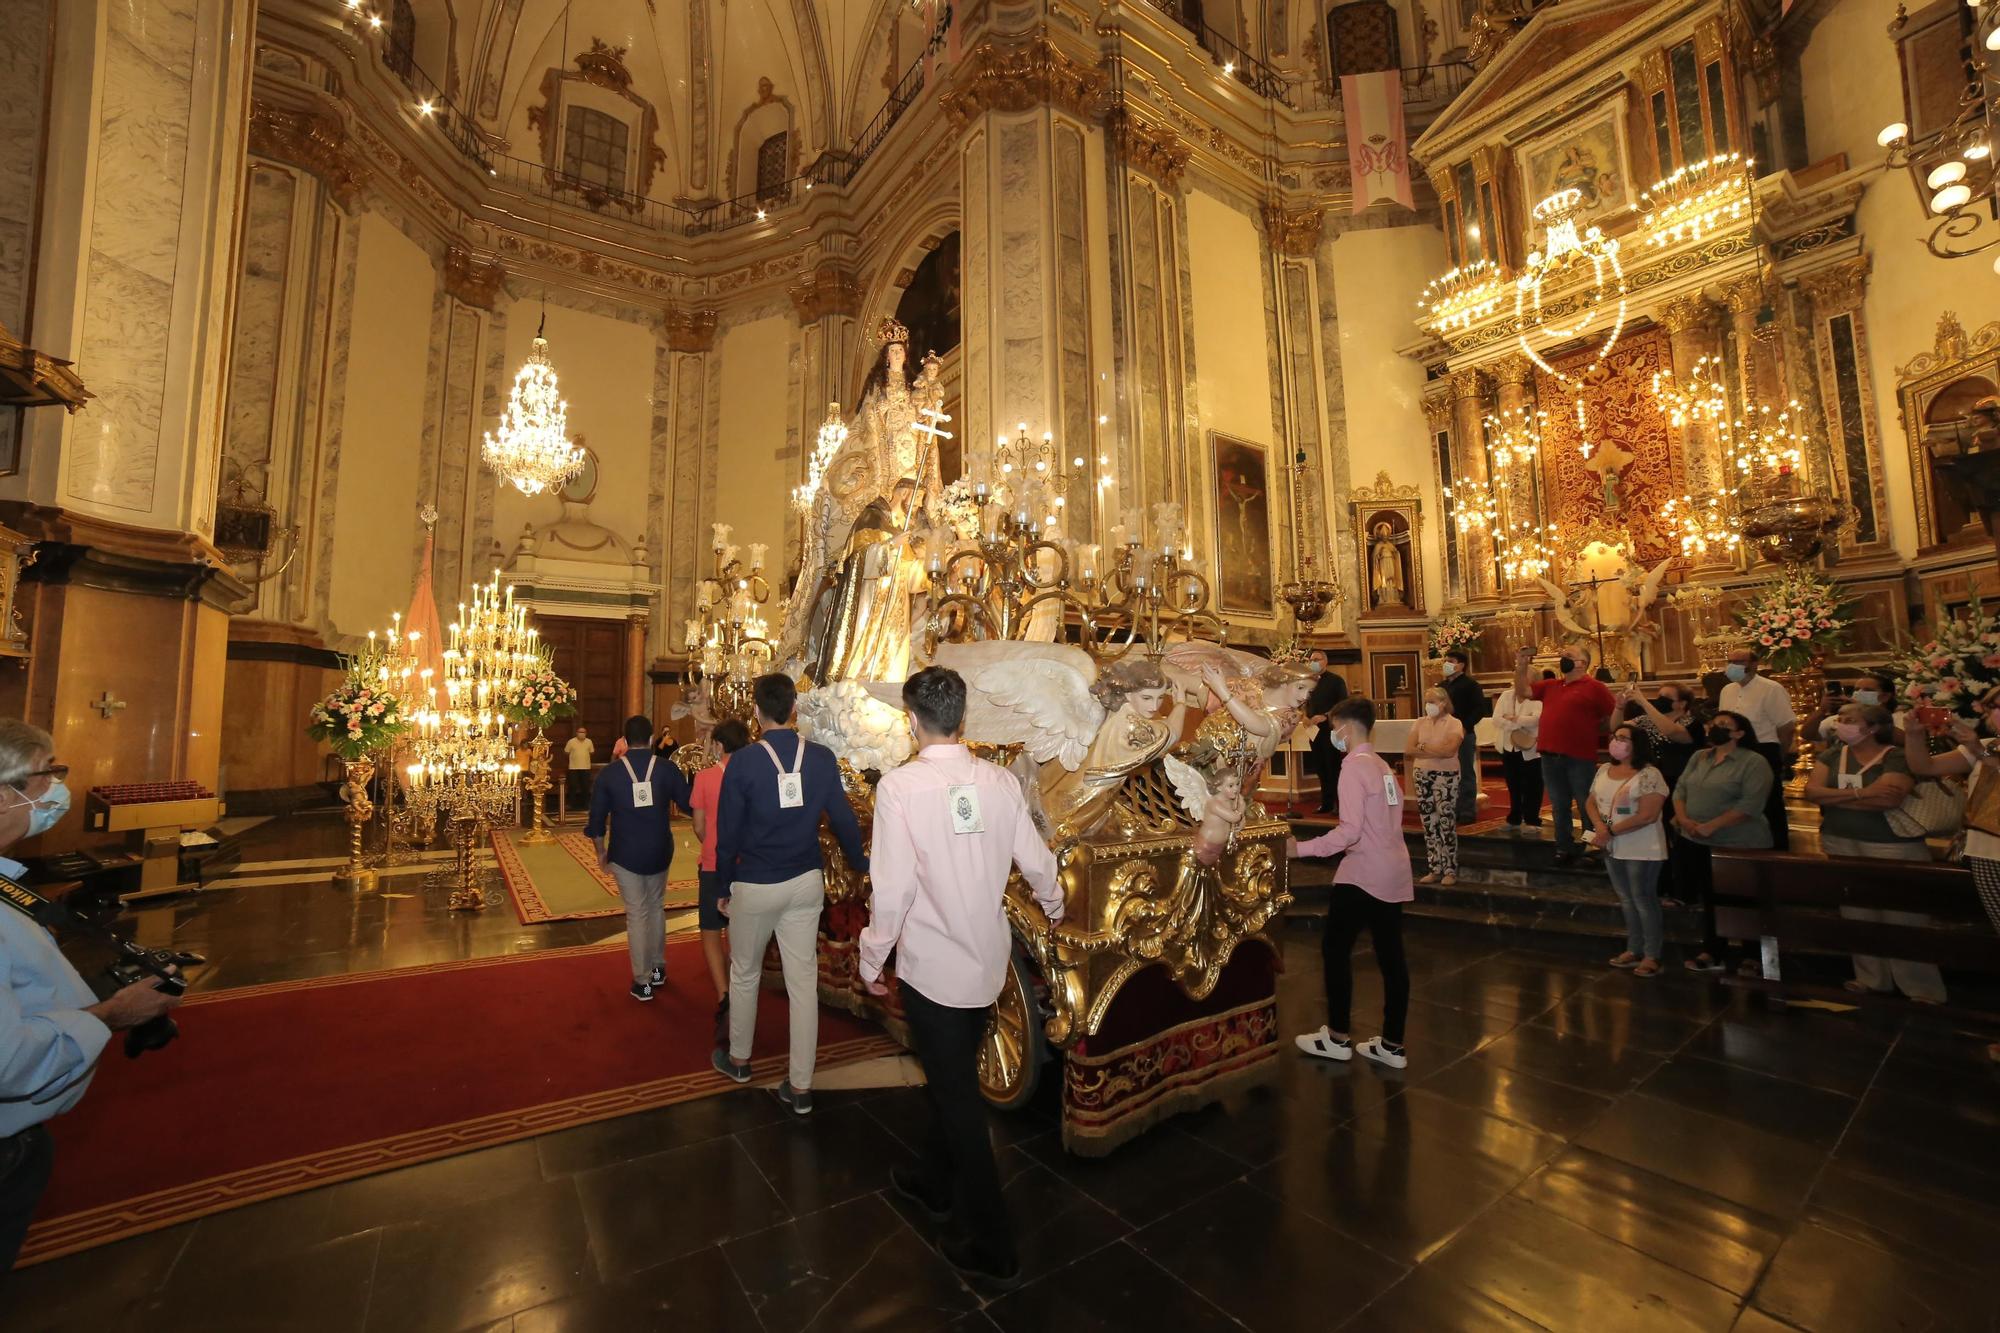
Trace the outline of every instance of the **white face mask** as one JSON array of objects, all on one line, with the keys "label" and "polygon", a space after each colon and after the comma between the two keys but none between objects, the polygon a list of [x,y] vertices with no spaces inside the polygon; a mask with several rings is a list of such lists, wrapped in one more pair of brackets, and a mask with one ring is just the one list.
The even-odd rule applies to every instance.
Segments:
[{"label": "white face mask", "polygon": [[1425,708],[1426,715],[1433,718],[1437,717],[1441,711],[1440,705],[1433,703],[1426,703]]},{"label": "white face mask", "polygon": [[1443,674],[1447,677],[1456,675],[1459,670],[1459,664],[1454,660],[1446,660],[1443,665]]},{"label": "white face mask", "polygon": [[1852,701],[1857,704],[1865,706],[1871,706],[1879,704],[1880,700],[1879,692],[1874,690],[1858,689],[1852,693]]}]

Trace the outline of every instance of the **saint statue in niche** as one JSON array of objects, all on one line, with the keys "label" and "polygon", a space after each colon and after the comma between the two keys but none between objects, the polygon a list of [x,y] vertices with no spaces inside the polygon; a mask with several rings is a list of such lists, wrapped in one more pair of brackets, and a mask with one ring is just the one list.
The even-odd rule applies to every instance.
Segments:
[{"label": "saint statue in niche", "polygon": [[1370,571],[1371,607],[1377,609],[1405,606],[1408,600],[1408,581],[1404,562],[1409,536],[1407,531],[1397,532],[1385,518],[1376,522],[1371,530]]},{"label": "saint statue in niche", "polygon": [[817,684],[843,680],[901,680],[910,668],[911,624],[920,622],[911,602],[927,593],[918,549],[942,487],[936,442],[922,430],[926,409],[941,409],[944,395],[937,357],[928,356],[914,384],[905,377],[910,332],[892,317],[878,325],[879,358],[867,380],[851,432],[829,466],[808,515],[799,578],[787,606],[775,660],[800,669]]},{"label": "saint statue in niche", "polygon": [[1625,449],[1615,440],[1606,440],[1596,444],[1587,456],[1583,467],[1599,476],[1602,488],[1602,505],[1607,514],[1616,514],[1622,503],[1621,482],[1623,473],[1635,460],[1635,455]]}]

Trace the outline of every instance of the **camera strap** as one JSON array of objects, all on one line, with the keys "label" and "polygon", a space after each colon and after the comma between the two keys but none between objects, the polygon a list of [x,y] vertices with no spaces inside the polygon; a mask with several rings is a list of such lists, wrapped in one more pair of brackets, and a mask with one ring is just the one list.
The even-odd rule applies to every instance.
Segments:
[{"label": "camera strap", "polygon": [[38,924],[47,928],[59,923],[66,923],[73,919],[71,914],[60,905],[45,898],[6,876],[0,873],[0,900]]}]

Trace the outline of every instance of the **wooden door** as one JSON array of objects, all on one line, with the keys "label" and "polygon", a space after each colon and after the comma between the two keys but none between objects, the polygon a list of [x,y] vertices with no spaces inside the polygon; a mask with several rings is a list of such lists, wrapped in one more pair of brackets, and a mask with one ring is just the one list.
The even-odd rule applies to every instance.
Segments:
[{"label": "wooden door", "polygon": [[587,727],[595,743],[598,760],[607,759],[624,723],[625,622],[616,620],[538,615],[531,622],[553,651],[554,669],[578,690],[577,714],[550,727],[549,734],[558,751],[579,722]]}]

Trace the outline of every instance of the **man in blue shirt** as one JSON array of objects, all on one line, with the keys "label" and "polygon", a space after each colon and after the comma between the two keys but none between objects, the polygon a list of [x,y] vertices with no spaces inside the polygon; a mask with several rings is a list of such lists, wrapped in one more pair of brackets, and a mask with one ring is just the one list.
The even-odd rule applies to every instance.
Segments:
[{"label": "man in blue shirt", "polygon": [[806,742],[791,728],[797,693],[794,681],[780,672],[759,677],[752,688],[763,738],[737,753],[724,772],[717,813],[716,872],[723,882],[722,900],[730,919],[729,1050],[714,1052],[716,1069],[737,1082],[748,1082],[763,959],[774,933],[780,950],[790,1012],[789,1076],[778,1088],[778,1098],[799,1115],[810,1114],[818,1025],[816,945],[824,895],[819,836],[822,816],[829,822],[851,865],[865,872],[867,863],[856,818],[842,786],[837,760],[828,748]]},{"label": "man in blue shirt", "polygon": [[625,751],[597,774],[585,835],[596,843],[600,864],[608,868],[619,887],[628,923],[628,946],[633,970],[632,997],[643,1002],[652,1000],[655,988],[664,984],[664,889],[674,848],[671,807],[691,813],[689,786],[679,768],[652,750],[652,726],[647,716],[632,716],[624,725]]},{"label": "man in blue shirt", "polygon": [[[0,904],[0,1273],[11,1268],[50,1172],[54,1153],[44,1122],[74,1106],[87,1091],[96,1062],[113,1033],[140,1025],[179,1004],[179,998],[159,991],[151,978],[128,985],[101,1002],[59,950],[50,932],[10,905]],[[0,848],[48,829],[67,811],[66,767],[52,762],[53,743],[48,734],[19,720],[0,720]],[[0,856],[0,873],[19,881],[26,871],[20,863]]]}]

